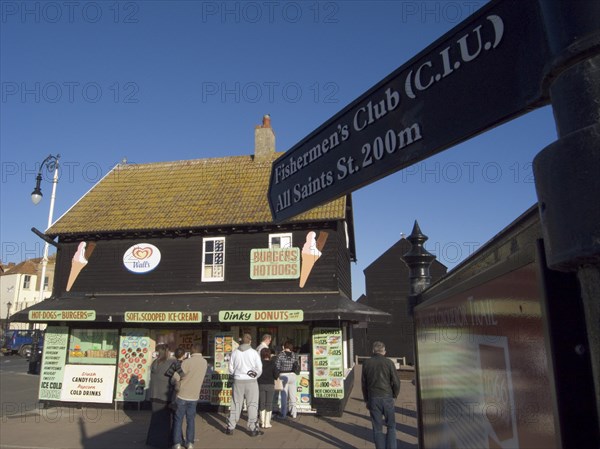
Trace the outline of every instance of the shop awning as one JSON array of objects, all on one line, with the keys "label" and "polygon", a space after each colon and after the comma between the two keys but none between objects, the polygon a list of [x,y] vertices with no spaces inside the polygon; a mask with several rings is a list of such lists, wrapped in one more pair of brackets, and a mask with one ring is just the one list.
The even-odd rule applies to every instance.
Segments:
[{"label": "shop awning", "polygon": [[[69,311],[68,321],[88,321],[114,323],[126,322],[125,312],[202,312],[202,322],[219,323],[219,312],[230,311],[264,311],[301,310],[303,314],[303,321],[336,320],[359,322],[373,322],[382,323],[391,321],[392,316],[385,312],[353,301],[343,295],[333,294],[216,294],[209,295],[198,294],[143,294],[138,295],[109,295],[78,297],[50,298],[12,315],[10,321],[23,322],[44,322],[61,321],[54,318],[44,319],[37,313],[37,319],[30,319],[30,312],[41,311],[54,312]],[[94,314],[76,313],[79,311],[94,311]],[[43,314],[48,317],[53,314]]]}]

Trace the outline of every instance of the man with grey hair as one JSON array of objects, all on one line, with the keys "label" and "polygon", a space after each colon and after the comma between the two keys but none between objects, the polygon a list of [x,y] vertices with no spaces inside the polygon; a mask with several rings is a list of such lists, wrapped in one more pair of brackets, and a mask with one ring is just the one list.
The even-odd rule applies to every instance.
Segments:
[{"label": "man with grey hair", "polygon": [[[369,411],[371,419],[374,439],[376,449],[397,449],[395,419],[395,402],[400,390],[400,381],[394,363],[385,357],[386,352],[384,343],[380,341],[374,341],[372,348],[373,356],[363,363],[361,380],[363,397]],[[383,434],[383,426],[384,422],[388,432]]]}]

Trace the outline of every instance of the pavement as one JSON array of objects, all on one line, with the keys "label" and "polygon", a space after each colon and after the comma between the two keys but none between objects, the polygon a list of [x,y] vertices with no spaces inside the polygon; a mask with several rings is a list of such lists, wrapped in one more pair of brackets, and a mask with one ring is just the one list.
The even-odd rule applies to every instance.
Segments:
[{"label": "pavement", "polygon": [[[3,405],[6,410],[1,418],[0,433],[0,449],[146,449],[145,441],[151,414],[149,410],[115,410],[111,408],[95,408],[55,407],[46,409],[19,407],[18,403]],[[362,400],[360,385],[361,365],[358,365],[353,389],[342,417],[322,417],[311,414],[299,414],[296,420],[273,420],[273,428],[264,429],[264,435],[251,437],[246,430],[246,421],[243,415],[233,435],[225,435],[227,412],[199,412],[196,416],[196,435],[195,448],[259,448],[263,449],[278,448],[373,448],[371,424],[368,412]],[[399,449],[417,449],[416,392],[409,376],[403,376],[400,394],[396,401],[396,428]]]}]

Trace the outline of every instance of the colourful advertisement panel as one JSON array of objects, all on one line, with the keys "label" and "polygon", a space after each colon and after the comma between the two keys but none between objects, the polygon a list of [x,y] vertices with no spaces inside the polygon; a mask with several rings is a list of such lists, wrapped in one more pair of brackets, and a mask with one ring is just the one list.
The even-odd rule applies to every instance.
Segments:
[{"label": "colourful advertisement panel", "polygon": [[115,401],[125,401],[140,402],[145,400],[146,394],[149,384],[150,368],[152,361],[152,356],[154,349],[154,342],[149,338],[149,329],[134,329],[123,328],[120,340],[120,344],[118,358],[118,364],[117,387],[115,393]]},{"label": "colourful advertisement panel", "polygon": [[557,447],[551,392],[553,389],[548,371],[540,299],[535,265],[530,264],[443,299],[427,301],[415,309],[419,382],[425,447],[522,448]]},{"label": "colourful advertisement panel", "polygon": [[39,396],[39,400],[60,400],[64,370],[68,345],[69,331],[68,327],[56,326],[48,326],[45,331],[44,348],[40,375]]},{"label": "colourful advertisement panel", "polygon": [[296,377],[296,384],[297,398],[296,402],[298,411],[311,411],[311,405],[310,380],[310,358],[309,354],[299,354],[300,372]]},{"label": "colourful advertisement panel", "polygon": [[344,378],[343,359],[342,330],[338,328],[315,328],[313,331],[313,361],[314,383],[314,394],[316,398],[325,398],[342,399],[344,396]]},{"label": "colourful advertisement panel", "polygon": [[215,355],[214,370],[210,376],[210,404],[228,406],[231,404],[232,387],[231,377],[228,367],[232,352],[239,346],[233,337],[233,333],[229,332],[220,332],[214,334],[214,353]]}]

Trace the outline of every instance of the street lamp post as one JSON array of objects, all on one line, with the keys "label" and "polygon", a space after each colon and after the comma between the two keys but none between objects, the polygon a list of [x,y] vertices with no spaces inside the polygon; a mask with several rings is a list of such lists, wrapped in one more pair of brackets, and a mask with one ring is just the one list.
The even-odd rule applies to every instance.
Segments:
[{"label": "street lamp post", "polygon": [[[55,155],[57,156],[49,155],[41,164],[36,179],[36,185],[31,195],[32,202],[36,205],[40,202],[43,196],[41,191],[42,171],[45,166],[49,171],[54,170],[52,191],[50,201],[50,206],[48,218],[47,229],[52,225],[54,208],[58,178],[58,174],[60,154]],[[38,370],[39,362],[38,348],[39,338],[38,332],[34,332],[32,343],[32,350],[30,358],[29,371],[30,374],[37,374]],[[40,283],[39,300],[40,302],[44,300],[44,289],[46,270],[48,261],[49,243],[45,241],[42,262],[42,267]]]},{"label": "street lamp post", "polygon": [[7,307],[7,312],[5,324],[5,334],[7,334],[9,330],[10,324],[10,310],[12,306],[12,302],[10,301],[8,301],[6,305]]}]

